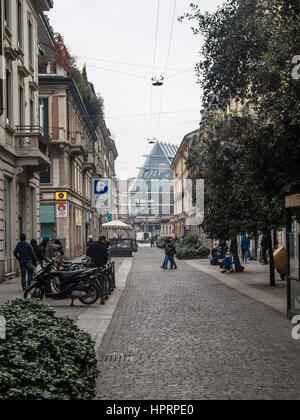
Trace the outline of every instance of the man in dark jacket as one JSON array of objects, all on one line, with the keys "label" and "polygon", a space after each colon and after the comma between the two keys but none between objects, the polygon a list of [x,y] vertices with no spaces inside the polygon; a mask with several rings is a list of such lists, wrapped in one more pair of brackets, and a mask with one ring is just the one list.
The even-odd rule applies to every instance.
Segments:
[{"label": "man in dark jacket", "polygon": [[91,257],[92,259],[92,263],[93,267],[101,267],[105,265],[107,263],[108,259],[108,249],[106,245],[106,237],[104,236],[100,236],[99,241],[95,241],[88,249],[87,252],[87,256]]},{"label": "man in dark jacket", "polygon": [[167,247],[166,250],[166,254],[168,257],[171,263],[171,269],[177,269],[177,265],[174,258],[176,253],[176,246],[174,241],[171,241]]},{"label": "man in dark jacket", "polygon": [[37,257],[31,245],[27,241],[26,243],[26,238],[25,234],[20,234],[20,241],[17,245],[14,251],[14,256],[18,259],[20,266],[22,278],[22,286],[24,291],[26,288],[26,273],[28,273],[28,285],[29,287],[32,281],[33,273],[35,266],[38,262]]}]

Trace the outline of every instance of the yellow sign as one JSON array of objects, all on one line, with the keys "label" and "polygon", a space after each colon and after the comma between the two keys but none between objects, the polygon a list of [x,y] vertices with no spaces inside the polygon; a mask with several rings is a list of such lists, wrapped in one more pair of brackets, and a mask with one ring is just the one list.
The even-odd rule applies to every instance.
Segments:
[{"label": "yellow sign", "polygon": [[67,193],[65,192],[57,192],[56,195],[56,200],[59,201],[66,201],[67,199]]}]

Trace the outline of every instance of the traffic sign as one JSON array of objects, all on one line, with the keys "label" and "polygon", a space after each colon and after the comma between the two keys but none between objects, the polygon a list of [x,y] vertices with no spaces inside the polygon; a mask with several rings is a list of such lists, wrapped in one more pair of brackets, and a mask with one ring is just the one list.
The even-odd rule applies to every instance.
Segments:
[{"label": "traffic sign", "polygon": [[68,205],[63,203],[56,205],[56,212],[57,218],[67,218],[68,216]]},{"label": "traffic sign", "polygon": [[108,193],[109,189],[109,180],[103,179],[105,180],[96,180],[95,178],[94,183],[94,194],[97,195],[103,195]]},{"label": "traffic sign", "polygon": [[92,207],[97,209],[98,213],[104,216],[108,213],[114,213],[115,185],[112,179],[98,179],[94,178],[92,181]]},{"label": "traffic sign", "polygon": [[66,201],[67,199],[67,192],[56,192],[56,200],[59,201]]}]

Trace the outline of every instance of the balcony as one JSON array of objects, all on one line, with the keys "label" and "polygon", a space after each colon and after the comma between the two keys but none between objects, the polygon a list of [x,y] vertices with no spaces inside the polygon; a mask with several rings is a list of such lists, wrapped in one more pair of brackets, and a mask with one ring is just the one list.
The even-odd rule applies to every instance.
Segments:
[{"label": "balcony", "polygon": [[48,146],[51,140],[45,129],[39,126],[26,126],[22,125],[16,127],[15,140],[15,146],[17,157],[17,166],[20,167],[26,168],[31,171],[37,172],[41,172],[46,170],[50,163],[50,160],[48,156]]},{"label": "balcony", "polygon": [[94,157],[93,153],[89,152],[85,152],[83,155],[83,166],[84,170],[88,170],[93,171],[95,170],[96,166],[95,167]]},{"label": "balcony", "polygon": [[80,132],[76,132],[75,135],[74,137],[73,135],[70,145],[70,153],[73,158],[84,154],[84,148],[82,139],[81,134]]},{"label": "balcony", "polygon": [[95,167],[94,175],[96,175],[100,178],[104,177],[103,176],[104,171],[103,168],[102,164],[97,163]]}]

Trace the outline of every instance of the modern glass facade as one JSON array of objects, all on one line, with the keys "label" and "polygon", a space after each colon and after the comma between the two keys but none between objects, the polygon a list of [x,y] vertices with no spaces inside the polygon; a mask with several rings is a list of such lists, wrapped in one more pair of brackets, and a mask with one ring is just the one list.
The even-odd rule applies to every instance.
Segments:
[{"label": "modern glass facade", "polygon": [[140,217],[150,216],[149,217],[169,216],[174,214],[174,196],[173,173],[170,166],[176,154],[178,147],[174,145],[157,142],[150,153],[141,169],[135,182],[130,192],[131,216]]}]

